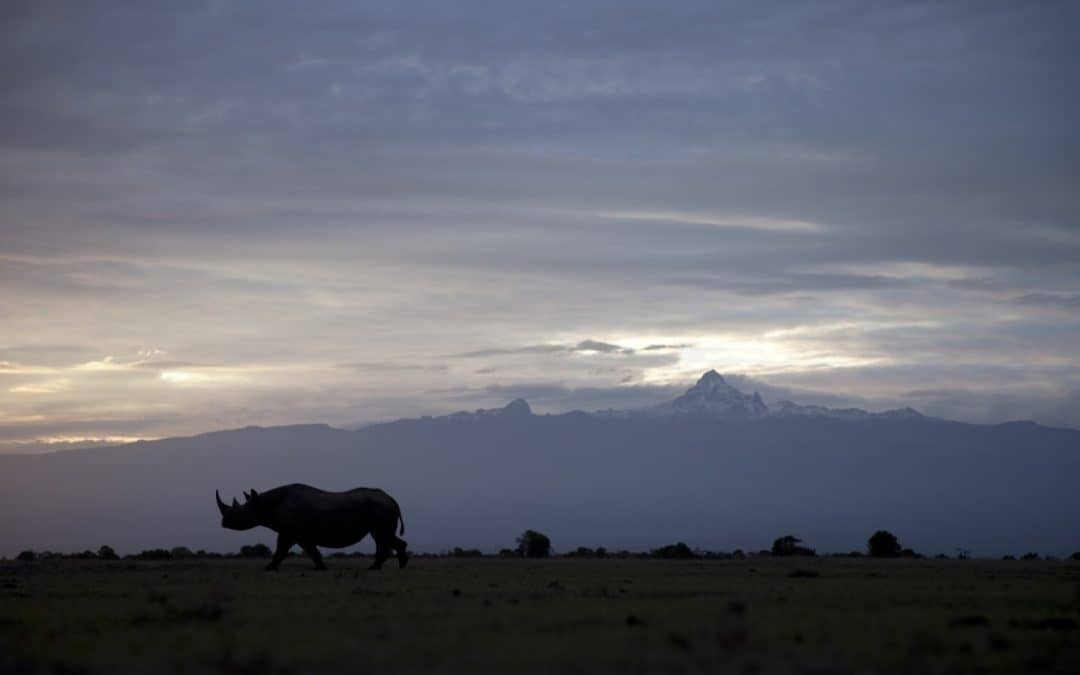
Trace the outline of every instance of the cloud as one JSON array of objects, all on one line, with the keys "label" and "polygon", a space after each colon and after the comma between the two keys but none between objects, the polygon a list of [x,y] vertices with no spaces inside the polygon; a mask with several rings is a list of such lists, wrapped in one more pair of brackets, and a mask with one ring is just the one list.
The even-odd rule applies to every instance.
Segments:
[{"label": "cloud", "polygon": [[573,344],[547,344],[527,345],[512,347],[490,348],[455,354],[448,355],[448,358],[476,358],[513,355],[539,355],[572,353],[576,352],[608,354],[631,354],[635,351],[618,345],[591,339],[586,339]]},{"label": "cloud", "polygon": [[614,353],[633,353],[633,350],[626,349],[617,345],[595,340],[583,340],[573,347],[573,351],[588,352],[595,352],[607,354]]},{"label": "cloud", "polygon": [[[323,420],[340,423],[451,409],[462,402],[421,392],[540,382],[595,394],[566,394],[566,404],[603,403],[602,390],[683,382],[712,367],[767,379],[776,386],[886,406],[906,391],[1030,389],[1016,410],[1057,416],[1055,402],[1076,387],[1080,250],[1075,127],[1061,111],[1075,108],[1076,91],[1048,84],[1069,80],[1075,49],[1059,28],[1080,18],[1069,4],[874,5],[851,11],[776,3],[647,5],[593,0],[537,12],[465,1],[449,13],[390,3],[306,5],[275,0],[267,4],[160,5],[19,3],[5,8],[0,57],[21,67],[0,73],[0,287],[6,290],[0,356],[0,418],[80,424],[80,435],[157,435],[252,423]],[[988,399],[956,394],[967,402],[947,409],[980,421],[1009,411]],[[61,378],[72,384],[47,396],[9,390]]]},{"label": "cloud", "polygon": [[1061,294],[1039,293],[1031,293],[1015,298],[1014,301],[1023,305],[1031,305],[1042,306],[1065,309],[1080,307],[1080,294]]},{"label": "cloud", "polygon": [[426,372],[445,373],[448,369],[447,365],[437,364],[422,364],[400,363],[374,362],[355,362],[341,364],[337,367],[344,369],[361,372],[367,371],[374,372],[388,372],[403,371]]}]

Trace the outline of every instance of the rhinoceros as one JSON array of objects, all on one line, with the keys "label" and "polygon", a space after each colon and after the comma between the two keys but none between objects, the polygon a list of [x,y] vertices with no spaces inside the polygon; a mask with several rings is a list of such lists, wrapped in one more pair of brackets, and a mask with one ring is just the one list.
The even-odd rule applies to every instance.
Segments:
[{"label": "rhinoceros", "polygon": [[369,569],[379,569],[394,549],[397,553],[399,568],[407,565],[407,543],[394,533],[400,521],[400,534],[404,534],[404,522],[399,505],[395,499],[380,489],[358,488],[343,492],[328,492],[303,484],[289,484],[260,493],[253,489],[244,493],[245,501],[242,505],[234,498],[231,505],[225,505],[216,490],[215,495],[222,518],[221,524],[226,529],[247,530],[261,525],[278,533],[275,553],[266,570],[277,570],[293,545],[298,545],[314,560],[316,570],[327,570],[318,547],[342,548],[357,543],[370,533],[376,544],[375,560]]}]

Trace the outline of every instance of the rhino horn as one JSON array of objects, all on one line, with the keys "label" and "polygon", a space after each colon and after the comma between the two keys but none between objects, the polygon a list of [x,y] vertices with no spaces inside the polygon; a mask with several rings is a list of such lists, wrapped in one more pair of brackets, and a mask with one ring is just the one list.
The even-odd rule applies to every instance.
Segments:
[{"label": "rhino horn", "polygon": [[238,508],[240,506],[238,502],[234,496],[232,503],[232,507],[234,508]]},{"label": "rhino horn", "polygon": [[227,512],[228,508],[226,504],[221,500],[218,492],[216,489],[215,493],[216,501],[220,512],[223,516]]}]

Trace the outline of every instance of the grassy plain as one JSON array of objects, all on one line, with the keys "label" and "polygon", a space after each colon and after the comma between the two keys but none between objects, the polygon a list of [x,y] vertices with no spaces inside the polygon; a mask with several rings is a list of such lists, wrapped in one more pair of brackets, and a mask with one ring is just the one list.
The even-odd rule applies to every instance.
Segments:
[{"label": "grassy plain", "polygon": [[1080,564],[1044,561],[939,561],[757,558],[737,561],[432,559],[415,557],[407,570],[367,571],[365,559],[329,560],[331,572],[315,573],[306,559],[290,558],[279,573],[263,572],[259,561],[128,562],[50,561],[0,563],[0,673],[44,672],[251,673],[439,672],[682,673],[717,672],[756,673],[943,673],[1080,672]]}]

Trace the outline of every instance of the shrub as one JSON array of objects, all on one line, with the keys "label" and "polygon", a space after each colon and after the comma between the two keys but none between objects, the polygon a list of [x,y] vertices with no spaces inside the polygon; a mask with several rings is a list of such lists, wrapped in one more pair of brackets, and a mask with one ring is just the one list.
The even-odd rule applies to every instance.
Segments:
[{"label": "shrub", "polygon": [[165,560],[170,559],[170,552],[164,549],[150,549],[142,551],[132,557],[138,560]]},{"label": "shrub", "polygon": [[772,546],[771,555],[776,556],[816,556],[816,550],[800,546],[801,540],[793,535],[786,535],[775,540]]},{"label": "shrub", "polygon": [[30,550],[24,550],[17,555],[16,560],[21,561],[31,561],[36,560],[37,556],[34,551]]},{"label": "shrub", "polygon": [[176,559],[190,559],[195,557],[195,555],[189,548],[182,546],[178,546],[171,549],[170,554],[171,558]]},{"label": "shrub", "polygon": [[549,556],[551,552],[551,543],[549,538],[545,535],[539,532],[532,530],[527,530],[517,538],[517,551],[520,556],[531,558],[544,558]]},{"label": "shrub", "polygon": [[259,543],[252,545],[245,545],[241,547],[239,554],[240,557],[247,558],[264,558],[271,557],[272,553],[271,549],[264,544]]},{"label": "shrub", "polygon": [[898,557],[902,551],[901,547],[895,535],[890,532],[883,530],[878,530],[868,539],[868,552],[870,556],[882,558],[889,557]]},{"label": "shrub", "polygon": [[1029,561],[1034,560],[1039,560],[1040,558],[1039,554],[1033,552],[1029,552],[1021,556],[1021,560]]},{"label": "shrub", "polygon": [[1071,560],[1076,561],[1080,561],[1080,551],[1076,552],[1075,552],[1068,558]]},{"label": "shrub", "polygon": [[451,556],[457,558],[473,558],[482,557],[483,553],[477,549],[464,549],[460,547],[456,547],[451,551]]},{"label": "shrub", "polygon": [[497,553],[498,557],[504,557],[502,558],[513,557],[518,557],[519,555],[517,551],[513,549],[507,548],[503,548]]},{"label": "shrub", "polygon": [[677,542],[677,543],[664,546],[651,551],[652,557],[670,559],[688,559],[697,557],[693,551],[688,545],[683,542]]},{"label": "shrub", "polygon": [[566,557],[581,557],[588,558],[595,557],[595,553],[594,549],[582,546],[580,546],[575,549],[566,553]]},{"label": "shrub", "polygon": [[118,560],[119,558],[114,549],[106,544],[98,548],[97,557],[103,560]]}]

